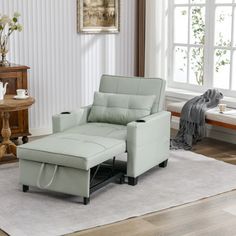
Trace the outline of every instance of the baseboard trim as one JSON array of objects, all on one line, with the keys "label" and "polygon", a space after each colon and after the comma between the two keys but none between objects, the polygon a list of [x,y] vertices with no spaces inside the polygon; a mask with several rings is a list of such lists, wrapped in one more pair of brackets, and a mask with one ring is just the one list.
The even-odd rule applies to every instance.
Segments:
[{"label": "baseboard trim", "polygon": [[181,120],[177,117],[172,117],[171,126],[172,129],[178,130],[179,128],[179,120]]},{"label": "baseboard trim", "polygon": [[52,134],[52,128],[46,127],[42,128],[34,128],[30,129],[30,133],[32,134],[32,137],[39,136],[47,135]]}]

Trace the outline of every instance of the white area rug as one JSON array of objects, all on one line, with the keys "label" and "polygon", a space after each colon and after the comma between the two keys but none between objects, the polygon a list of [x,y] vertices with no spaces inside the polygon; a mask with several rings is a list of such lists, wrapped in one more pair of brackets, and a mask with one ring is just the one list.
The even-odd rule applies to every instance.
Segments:
[{"label": "white area rug", "polygon": [[1,166],[0,169],[0,228],[13,236],[47,236],[60,235],[114,222],[179,205],[194,201],[228,191],[236,188],[236,166],[231,165],[190,152],[182,151],[172,151],[170,157],[168,167],[164,169],[155,168],[140,178],[138,186],[133,187],[126,184],[122,185],[111,184],[93,195],[92,195],[90,205],[85,206],[80,203],[81,198],[74,198],[60,194],[46,193],[34,189],[27,193],[21,192],[21,187],[18,183],[18,169],[17,164]]}]

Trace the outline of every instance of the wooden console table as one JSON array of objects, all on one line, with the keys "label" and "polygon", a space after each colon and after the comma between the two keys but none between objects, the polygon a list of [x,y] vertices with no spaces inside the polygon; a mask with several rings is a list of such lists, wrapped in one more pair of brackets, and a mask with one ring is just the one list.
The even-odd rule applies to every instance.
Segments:
[{"label": "wooden console table", "polygon": [[[16,95],[16,90],[19,89],[28,89],[27,80],[27,72],[30,68],[27,66],[18,65],[14,64],[9,65],[11,66],[0,66],[0,81],[4,83],[8,82],[7,90],[6,94],[11,95]],[[12,135],[11,137],[15,139],[22,137],[23,144],[24,143],[28,142],[28,136],[30,135],[28,125],[28,111],[26,108],[25,110],[15,111],[10,113],[10,119],[9,121],[11,129]],[[0,122],[0,130],[1,128],[1,123],[3,122]],[[0,135],[0,142],[2,138]]]},{"label": "wooden console table", "polygon": [[11,111],[12,112],[21,111],[29,108],[35,101],[35,99],[31,97],[28,98],[23,100],[18,100],[14,99],[14,95],[6,95],[4,99],[5,100],[0,101],[0,111],[2,115],[2,122],[3,120],[1,134],[3,138],[3,140],[0,146],[0,162],[1,160],[5,154],[13,154],[15,157],[16,160],[16,145],[10,140],[11,136],[11,129],[9,125],[9,120]]}]

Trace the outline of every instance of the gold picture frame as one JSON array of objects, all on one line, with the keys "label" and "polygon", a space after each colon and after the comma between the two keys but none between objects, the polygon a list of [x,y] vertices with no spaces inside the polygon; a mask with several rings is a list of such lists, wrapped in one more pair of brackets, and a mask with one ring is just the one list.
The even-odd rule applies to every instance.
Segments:
[{"label": "gold picture frame", "polygon": [[77,0],[77,29],[79,33],[119,33],[120,31],[120,0]]}]

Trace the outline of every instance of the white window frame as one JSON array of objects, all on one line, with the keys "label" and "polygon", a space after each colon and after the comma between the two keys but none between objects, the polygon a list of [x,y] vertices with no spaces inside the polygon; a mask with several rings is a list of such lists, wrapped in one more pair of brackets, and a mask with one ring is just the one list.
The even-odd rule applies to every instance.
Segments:
[{"label": "white window frame", "polygon": [[[233,55],[234,50],[236,54],[236,46],[232,46],[235,39],[233,37],[234,35],[233,30],[235,30],[236,25],[234,25],[235,12],[233,9],[232,18],[232,26],[231,41],[232,43],[230,47],[220,47],[214,45],[215,19],[215,11],[217,6],[234,6],[236,10],[236,1],[233,3],[215,3],[215,0],[206,0],[206,3],[202,4],[190,4],[190,0],[188,0],[188,4],[174,4],[174,0],[169,0],[169,11],[168,36],[169,34],[168,41],[168,87],[173,88],[182,89],[197,92],[203,92],[208,89],[213,87],[214,65],[214,51],[217,47],[218,49],[222,48],[231,51],[231,56],[230,60],[232,63]],[[202,86],[186,83],[178,82],[174,81],[174,75],[173,77],[174,69],[174,46],[181,46],[181,43],[174,43],[174,6],[188,7],[197,6],[205,7],[206,11],[205,18],[205,36],[204,55],[205,59],[204,68],[204,82]],[[227,96],[236,97],[236,91],[229,89],[224,89],[218,88]],[[233,67],[231,62],[230,69],[230,88],[232,88],[232,75]],[[182,46],[189,47],[195,47],[198,45],[192,44],[182,44]],[[188,13],[188,20],[190,23],[190,10]],[[189,73],[189,65],[188,63],[187,73]],[[188,33],[188,39],[190,36],[190,29]],[[189,74],[186,75],[189,77]],[[189,57],[188,62],[189,64]]]}]

